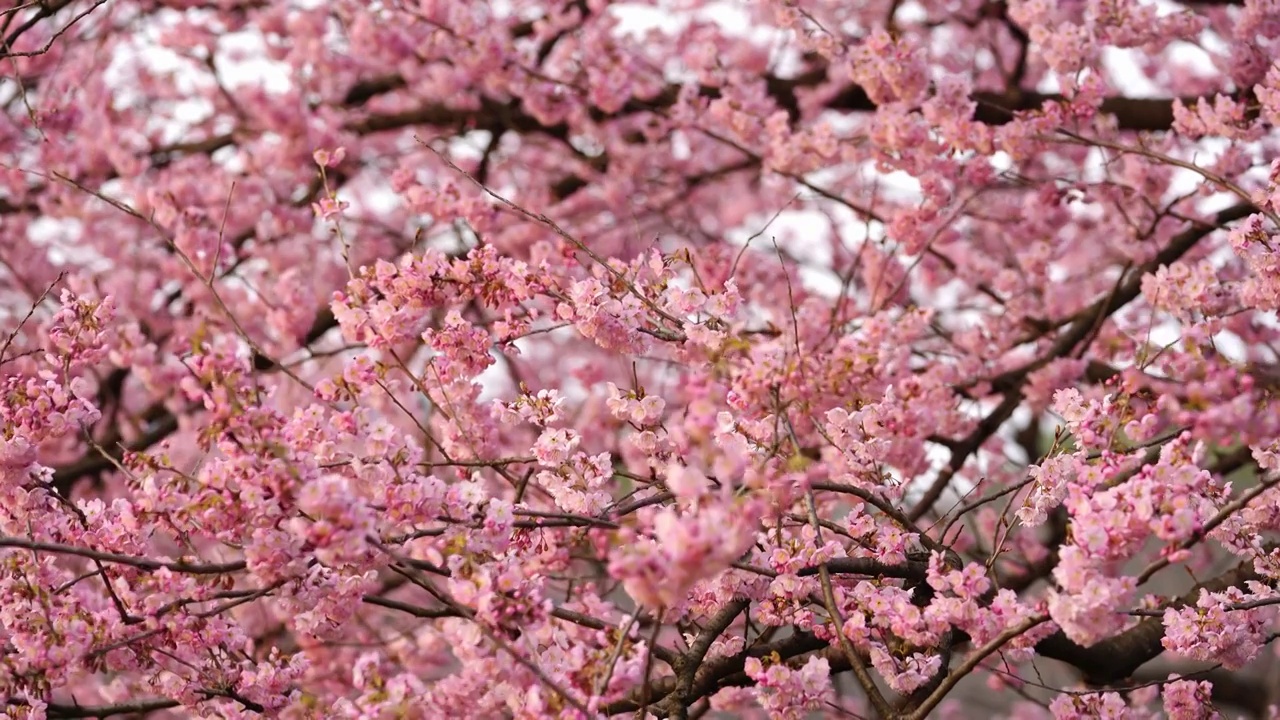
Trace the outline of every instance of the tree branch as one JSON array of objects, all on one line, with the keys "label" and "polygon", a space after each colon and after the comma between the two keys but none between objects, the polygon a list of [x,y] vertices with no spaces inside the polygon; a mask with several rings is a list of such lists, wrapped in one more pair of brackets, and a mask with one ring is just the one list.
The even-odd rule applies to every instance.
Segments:
[{"label": "tree branch", "polygon": [[[1143,620],[1131,629],[1086,648],[1073,642],[1060,630],[1036,644],[1036,653],[1042,656],[1062,661],[1079,669],[1088,684],[1104,686],[1131,678],[1137,669],[1163,652],[1164,627],[1162,618],[1151,617]],[[1211,580],[1200,584],[1165,607],[1179,607],[1195,603],[1199,598],[1201,591],[1220,592],[1259,578],[1253,567],[1252,561],[1246,561],[1235,568]]]}]

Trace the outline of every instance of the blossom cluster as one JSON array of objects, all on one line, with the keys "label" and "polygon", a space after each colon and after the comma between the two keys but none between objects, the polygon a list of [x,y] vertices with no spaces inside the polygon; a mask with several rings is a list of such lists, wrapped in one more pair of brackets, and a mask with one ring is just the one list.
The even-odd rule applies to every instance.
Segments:
[{"label": "blossom cluster", "polygon": [[1133,0],[859,3],[832,0],[656,3],[422,0],[416,3],[73,0],[7,9],[0,46],[0,466],[0,717],[416,718],[809,717],[1212,718],[1261,709],[1257,672],[1275,652],[1280,606],[1280,259],[1280,8],[1274,0],[1152,4]]}]

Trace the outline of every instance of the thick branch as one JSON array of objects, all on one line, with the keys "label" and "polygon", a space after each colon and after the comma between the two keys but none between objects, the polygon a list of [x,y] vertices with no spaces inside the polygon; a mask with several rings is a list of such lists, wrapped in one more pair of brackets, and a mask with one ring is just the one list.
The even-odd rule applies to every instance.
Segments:
[{"label": "thick branch", "polygon": [[1269,684],[1263,678],[1247,676],[1241,673],[1215,669],[1198,671],[1190,670],[1150,669],[1144,668],[1136,673],[1133,678],[1136,684],[1155,684],[1167,681],[1170,675],[1194,681],[1208,680],[1212,685],[1212,699],[1215,704],[1219,703],[1232,706],[1248,712],[1251,717],[1262,718],[1267,716]]},{"label": "thick branch", "polygon": [[[831,574],[851,574],[885,578],[898,578],[916,580],[922,580],[927,576],[928,562],[910,561],[900,564],[890,564],[867,558],[855,558],[845,557],[832,559],[826,563],[826,567]],[[800,577],[814,576],[820,574],[818,565],[799,569],[795,574]]]},{"label": "thick branch", "polygon": [[176,416],[166,412],[152,423],[150,428],[139,438],[125,447],[116,444],[102,449],[92,448],[79,460],[55,470],[53,475],[52,486],[59,494],[68,495],[76,482],[83,477],[93,476],[111,469],[123,458],[126,452],[142,452],[177,431],[178,423]]},{"label": "thick branch", "polygon": [[1089,335],[1100,319],[1108,317],[1140,295],[1143,277],[1177,261],[1209,234],[1228,224],[1257,212],[1257,207],[1247,203],[1238,203],[1218,212],[1212,222],[1199,223],[1177,235],[1151,260],[1131,272],[1127,280],[1118,286],[1116,290],[1075,315],[1070,321],[1067,331],[1060,336],[1049,353],[1026,365],[993,378],[990,382],[994,390],[1003,391],[1020,385],[1027,375],[1045,366],[1054,359],[1067,356]]},{"label": "thick branch", "polygon": [[[1163,652],[1164,627],[1162,617],[1148,617],[1127,631],[1086,648],[1076,644],[1060,630],[1036,644],[1036,652],[1041,656],[1062,661],[1079,669],[1088,683],[1101,686],[1109,685],[1132,677],[1137,669]],[[1227,573],[1200,584],[1170,605],[1179,606],[1196,602],[1202,590],[1220,592],[1258,578],[1251,561],[1246,561]]]},{"label": "thick branch", "polygon": [[[95,706],[55,703],[46,704],[46,715],[51,719],[92,718],[106,718],[118,715],[146,713],[180,707],[181,702],[164,698],[158,698],[147,700],[131,701],[108,705]],[[7,703],[11,706],[27,706],[25,702],[12,699]]]},{"label": "thick branch", "polygon": [[242,571],[247,566],[243,561],[203,564],[184,561],[164,561],[146,557],[139,557],[110,552],[104,552],[76,546],[27,540],[22,538],[0,536],[0,548],[16,548],[84,558],[134,567],[146,571],[152,572],[164,569],[171,572],[198,575],[217,575]]},{"label": "thick branch", "polygon": [[[807,632],[798,632],[783,639],[762,645],[756,645],[731,657],[718,657],[703,664],[698,670],[691,694],[685,698],[686,707],[724,687],[748,685],[754,683],[744,672],[745,662],[748,657],[764,658],[775,653],[784,660],[827,647],[828,643]],[[641,707],[641,692],[637,691],[628,699],[612,703],[601,710],[608,716],[635,711]],[[653,683],[649,689],[649,697],[665,698],[673,692],[677,682],[675,677],[665,677]],[[652,711],[655,705],[651,702],[649,706]]]},{"label": "thick branch", "polygon": [[[522,132],[539,132],[561,137],[568,131],[564,125],[545,126],[522,110],[519,100],[504,103],[483,97],[477,110],[457,110],[438,103],[431,103],[403,113],[375,115],[349,125],[348,129],[361,134],[401,128],[419,124],[450,126],[465,124],[488,125],[496,122],[507,129]],[[1114,116],[1120,129],[1138,131],[1163,131],[1172,127],[1174,100],[1170,98],[1132,98],[1116,96],[1105,99],[1101,106],[1101,114]],[[985,124],[1002,125],[1012,121],[1017,113],[1036,111],[1051,102],[1066,100],[1062,95],[1022,91],[1014,93],[976,92],[971,97],[977,104],[973,118]],[[828,81],[826,67],[819,67],[790,78],[769,75],[764,78],[767,94],[796,121],[801,115],[799,92],[820,86]],[[666,110],[678,101],[681,85],[670,84],[654,97],[631,100],[614,114],[592,108],[588,111],[593,121],[600,122],[638,113]],[[874,112],[878,107],[858,85],[849,85],[826,104],[823,109],[850,113]],[[347,99],[364,100],[373,88],[400,88],[404,82],[394,77],[385,77],[355,84]],[[700,86],[698,95],[710,101],[723,96],[719,87]],[[1184,104],[1195,105],[1200,97],[1181,98]]]}]

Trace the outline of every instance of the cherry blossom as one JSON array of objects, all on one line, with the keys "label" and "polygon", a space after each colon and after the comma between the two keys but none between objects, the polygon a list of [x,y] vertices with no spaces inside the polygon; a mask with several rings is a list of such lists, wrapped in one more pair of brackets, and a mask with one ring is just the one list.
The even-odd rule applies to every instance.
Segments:
[{"label": "cherry blossom", "polygon": [[1270,669],[1280,631],[1280,132],[1280,5],[1273,1],[999,0],[972,2],[453,0],[390,1],[67,0],[12,4],[0,25],[0,718],[610,718],[614,717],[1143,718],[1280,717]]}]

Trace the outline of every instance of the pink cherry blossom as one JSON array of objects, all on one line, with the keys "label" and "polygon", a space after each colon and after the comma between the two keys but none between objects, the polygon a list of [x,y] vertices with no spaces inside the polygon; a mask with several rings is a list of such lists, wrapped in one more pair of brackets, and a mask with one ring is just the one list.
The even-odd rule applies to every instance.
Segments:
[{"label": "pink cherry blossom", "polygon": [[3,718],[685,718],[715,711],[743,718],[1192,718],[1280,715],[1263,680],[1280,628],[1280,260],[1280,7],[1272,0],[1146,3],[1132,0],[869,3],[775,0],[748,3],[422,0],[416,3],[73,0],[11,5],[0,30],[0,690]]}]

